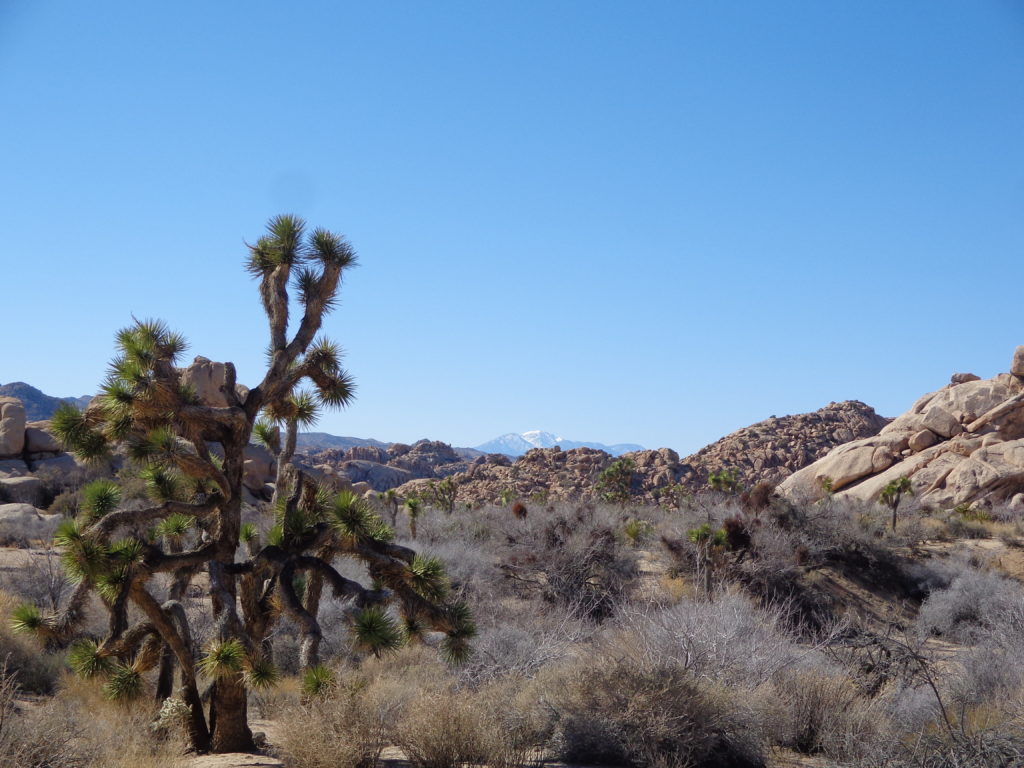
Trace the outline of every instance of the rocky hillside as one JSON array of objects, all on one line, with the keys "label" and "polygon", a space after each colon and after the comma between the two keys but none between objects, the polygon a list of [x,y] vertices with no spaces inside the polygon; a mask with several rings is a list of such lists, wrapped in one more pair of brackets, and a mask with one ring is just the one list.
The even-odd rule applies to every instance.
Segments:
[{"label": "rocky hillside", "polygon": [[[763,480],[775,483],[819,458],[836,446],[854,439],[875,434],[889,422],[864,403],[849,401],[831,404],[813,413],[771,418],[735,432],[681,460],[676,452],[668,448],[638,451],[625,454],[634,464],[632,492],[635,497],[654,501],[669,486],[680,485],[692,492],[706,488],[709,474],[724,469],[735,469],[743,483],[749,487]],[[543,496],[552,499],[579,499],[593,496],[598,476],[616,459],[605,452],[588,448],[565,450],[554,448],[532,450],[512,463],[499,461],[492,456],[475,460],[465,472],[457,475],[460,500],[466,502],[497,501],[504,494],[519,498]],[[428,481],[412,481],[398,489],[402,494],[423,493]]]},{"label": "rocky hillside", "polygon": [[[438,441],[422,440],[411,445],[396,443],[386,445],[357,445],[344,450],[334,449],[303,453],[297,457],[302,465],[319,473],[353,483],[365,483],[376,492],[396,487],[415,479],[436,479],[467,471],[474,460],[480,460],[482,454],[471,449],[456,448]],[[506,457],[492,457],[497,461],[510,462]]]},{"label": "rocky hillside", "polygon": [[85,409],[92,397],[87,396],[58,398],[47,395],[38,389],[24,382],[12,382],[7,384],[0,385],[0,397],[16,398],[21,401],[25,408],[26,418],[30,421],[39,421],[49,419],[59,405],[64,401]]},{"label": "rocky hillside", "polygon": [[682,461],[687,467],[681,480],[692,489],[706,486],[709,475],[722,469],[735,469],[743,483],[749,486],[761,481],[780,482],[794,472],[814,462],[836,446],[858,439],[875,435],[892,420],[879,415],[869,406],[859,401],[844,401],[830,404],[812,413],[770,418],[738,430],[707,446]]},{"label": "rocky hillside", "polygon": [[1024,346],[1016,348],[1009,372],[984,381],[972,374],[954,374],[948,386],[920,398],[909,410],[886,426],[879,434],[842,445],[819,460],[788,478],[779,489],[793,498],[819,498],[826,480],[838,494],[866,500],[876,499],[888,483],[903,476],[910,479],[917,503],[934,508],[949,508],[963,503],[990,506],[1006,503],[1024,510]]}]

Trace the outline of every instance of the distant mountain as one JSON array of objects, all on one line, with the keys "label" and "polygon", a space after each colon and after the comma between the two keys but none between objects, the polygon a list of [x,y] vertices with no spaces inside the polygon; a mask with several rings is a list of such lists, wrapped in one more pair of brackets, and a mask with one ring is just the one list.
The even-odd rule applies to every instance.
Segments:
[{"label": "distant mountain", "polygon": [[594,442],[567,440],[552,433],[539,430],[533,430],[522,433],[509,433],[498,437],[481,445],[476,446],[476,450],[486,453],[500,453],[515,457],[523,455],[528,451],[535,448],[551,448],[557,446],[565,450],[583,447],[598,449],[615,456],[630,452],[643,450],[643,446],[635,444],[622,444],[610,445]]},{"label": "distant mountain", "polygon": [[297,450],[305,452],[315,452],[325,450],[339,450],[346,451],[353,447],[361,447],[370,446],[385,449],[392,444],[372,439],[366,439],[344,436],[337,436],[326,433],[314,432],[297,434]]},{"label": "distant mountain", "polygon": [[70,403],[81,409],[85,408],[92,398],[89,396],[60,398],[47,395],[36,388],[24,382],[13,382],[6,384],[0,385],[0,396],[12,397],[20,399],[25,406],[27,421],[34,421],[46,420],[50,418],[58,406],[63,402]]}]

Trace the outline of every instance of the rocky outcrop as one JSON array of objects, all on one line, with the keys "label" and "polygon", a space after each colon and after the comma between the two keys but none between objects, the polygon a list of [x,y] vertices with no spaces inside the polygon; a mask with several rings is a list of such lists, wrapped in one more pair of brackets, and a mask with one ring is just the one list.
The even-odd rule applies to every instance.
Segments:
[{"label": "rocky outcrop", "polygon": [[[878,433],[890,421],[857,400],[831,404],[813,413],[771,418],[735,432],[682,460],[672,449],[644,450],[624,454],[634,465],[630,494],[638,501],[655,501],[669,486],[681,486],[693,493],[707,489],[709,474],[725,469],[735,469],[742,483],[749,487],[763,481],[775,483],[824,455],[831,449],[849,440]],[[595,487],[599,476],[616,458],[605,452],[589,448],[563,450],[555,448],[531,450],[513,463],[488,458],[475,460],[467,470],[455,476],[459,484],[459,500],[463,502],[494,502],[503,497],[584,500],[593,498],[599,493]],[[425,493],[430,480],[416,480],[401,486],[398,491],[403,494]]]},{"label": "rocky outcrop", "polygon": [[[958,373],[944,389],[923,396],[907,411],[874,436],[844,444],[786,480],[779,490],[792,498],[820,498],[825,484],[841,495],[867,500],[875,499],[889,482],[903,476],[910,478],[917,502],[930,507],[945,508],[964,503],[991,505],[1013,500],[1024,491],[1024,347],[1018,347],[1012,359],[1011,372],[986,380]],[[1024,503],[1024,496],[1016,500],[1017,505]]]},{"label": "rocky outcrop", "polygon": [[8,502],[26,504],[38,507],[42,505],[45,498],[45,494],[42,481],[38,477],[28,476],[17,476],[19,477],[0,478],[0,500]]},{"label": "rocky outcrop", "polygon": [[24,406],[19,399],[8,397],[0,397],[0,458],[19,457],[23,451],[25,443],[26,415]]},{"label": "rocky outcrop", "polygon": [[682,460],[685,466],[681,481],[692,490],[706,487],[709,475],[724,469],[735,469],[742,483],[750,487],[761,481],[778,483],[791,474],[817,460],[839,445],[878,434],[891,420],[879,415],[869,406],[859,401],[844,401],[830,404],[812,413],[770,418],[734,432]]},{"label": "rocky outcrop", "polygon": [[181,370],[181,383],[191,387],[202,404],[215,407],[225,407],[229,405],[227,394],[233,378],[229,373],[228,364],[213,361],[198,355],[189,366]]},{"label": "rocky outcrop", "polygon": [[381,445],[358,445],[345,450],[330,450],[299,454],[299,460],[303,465],[316,467],[331,474],[339,483],[366,483],[375,491],[382,491],[394,488],[415,479],[436,479],[464,472],[470,468],[472,461],[450,445],[438,441],[422,440],[411,445],[394,443],[385,447]]}]

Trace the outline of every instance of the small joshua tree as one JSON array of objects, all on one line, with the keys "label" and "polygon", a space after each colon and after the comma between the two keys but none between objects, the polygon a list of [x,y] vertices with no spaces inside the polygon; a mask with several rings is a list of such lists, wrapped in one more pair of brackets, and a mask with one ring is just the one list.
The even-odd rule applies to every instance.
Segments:
[{"label": "small joshua tree", "polygon": [[611,463],[598,477],[595,489],[603,500],[624,505],[628,503],[631,497],[632,480],[635,464],[631,458],[623,457]]},{"label": "small joshua tree", "polygon": [[[335,304],[343,273],[355,264],[355,253],[344,238],[321,228],[308,233],[303,221],[292,215],[272,218],[265,235],[249,248],[247,268],[256,280],[269,327],[268,367],[261,381],[249,391],[236,386],[234,365],[227,363],[219,404],[201,403],[176,364],[186,341],[160,322],[137,322],[117,333],[117,352],[101,392],[84,413],[69,406],[59,409],[51,422],[58,437],[83,460],[103,460],[118,446],[140,467],[153,503],[147,506],[123,505],[116,487],[98,485],[88,493],[80,516],[61,525],[55,540],[63,549],[64,569],[78,583],[62,611],[45,617],[31,605],[17,608],[12,625],[60,645],[73,640],[83,619],[89,593],[97,594],[109,616],[108,632],[101,641],[83,640],[71,646],[69,664],[82,676],[103,678],[107,695],[124,701],[142,695],[151,685],[149,673],[154,672],[157,699],[170,698],[177,677],[177,698],[185,703],[191,746],[198,751],[247,751],[254,746],[247,720],[247,689],[272,684],[278,675],[266,652],[268,637],[283,610],[295,621],[303,636],[300,662],[305,669],[317,667],[321,633],[318,617],[320,590],[328,584],[336,597],[347,598],[351,631],[358,647],[379,654],[431,629],[447,635],[439,646],[450,661],[464,658],[475,627],[464,605],[451,599],[441,564],[393,543],[393,532],[362,500],[345,493],[332,496],[289,467],[296,426],[310,419],[317,406],[342,406],[352,399],[352,381],[340,365],[340,348],[318,335],[324,317]],[[241,526],[242,484],[246,448],[260,418],[259,435],[278,450],[278,523],[263,544],[252,526]],[[214,638],[206,649],[196,648],[184,600],[189,585],[200,569],[208,574],[207,609],[213,618]],[[376,586],[370,590],[340,575],[332,563],[341,556],[361,561]],[[162,572],[171,575],[169,598],[161,604],[155,596],[154,576]],[[143,615],[141,623],[129,624],[129,604]],[[405,632],[390,612],[394,608],[404,618]],[[300,310],[289,335],[289,313]],[[209,681],[208,696],[200,694],[200,681]]]},{"label": "small joshua tree", "polygon": [[892,529],[895,533],[897,522],[897,512],[901,499],[904,494],[913,495],[912,485],[908,477],[902,476],[886,484],[881,492],[879,498],[882,503],[890,508],[892,513]]},{"label": "small joshua tree", "polygon": [[741,489],[738,472],[735,468],[722,469],[718,472],[709,474],[708,484],[711,489],[722,493],[735,494]]},{"label": "small joshua tree", "polygon": [[453,513],[456,505],[458,488],[458,483],[453,476],[448,476],[439,482],[431,480],[429,484],[430,499],[436,507],[444,511],[449,514]]}]

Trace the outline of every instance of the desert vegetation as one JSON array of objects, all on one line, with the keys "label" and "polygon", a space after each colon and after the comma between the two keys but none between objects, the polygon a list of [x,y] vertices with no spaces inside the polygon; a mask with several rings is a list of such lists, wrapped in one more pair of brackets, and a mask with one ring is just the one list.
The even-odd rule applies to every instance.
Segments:
[{"label": "desert vegetation", "polygon": [[[823,765],[870,766],[1012,765],[1024,758],[1020,704],[1024,689],[1024,596],[1019,581],[1024,523],[999,508],[971,521],[966,511],[926,512],[905,501],[898,530],[892,531],[890,506],[830,499],[797,506],[766,493],[730,488],[655,507],[610,502],[489,505],[470,510],[417,501],[415,516],[397,515],[391,546],[418,548],[416,571],[424,578],[446,563],[445,579],[424,590],[429,597],[456,599],[472,611],[477,633],[470,652],[448,660],[432,649],[446,636],[420,632],[382,609],[353,632],[352,596],[323,592],[317,615],[323,638],[317,665],[302,659],[308,635],[301,616],[284,611],[268,634],[276,671],[263,684],[246,686],[247,707],[274,726],[268,748],[295,768],[375,765],[387,749],[398,749],[413,765],[431,768],[468,764],[533,765],[554,759],[579,764],[651,766],[768,766],[787,756],[813,758]],[[129,754],[173,765],[190,743],[187,710],[175,696],[158,701],[159,667],[143,668],[136,683],[145,696],[131,709],[122,704],[118,674],[83,679],[70,671],[100,661],[76,647],[15,632],[8,625],[0,634],[7,665],[0,746],[16,765],[118,765],[103,744],[123,739]],[[224,664],[255,678],[244,653],[234,662],[201,598],[186,597],[199,696],[204,706]],[[74,585],[49,586],[9,570],[3,584],[5,613],[31,602],[43,614],[72,598]],[[280,519],[270,505],[246,511],[260,536],[271,536]],[[346,553],[336,561],[339,574],[374,589],[356,556]],[[101,639],[108,631],[98,612],[88,611],[83,634]],[[32,735],[60,722],[45,750]],[[389,516],[395,499],[380,499],[378,511]],[[153,577],[165,589],[173,589],[174,575]],[[50,554],[32,555],[42,569]],[[125,665],[147,655],[144,646]],[[978,527],[964,538],[963,523]]]}]

